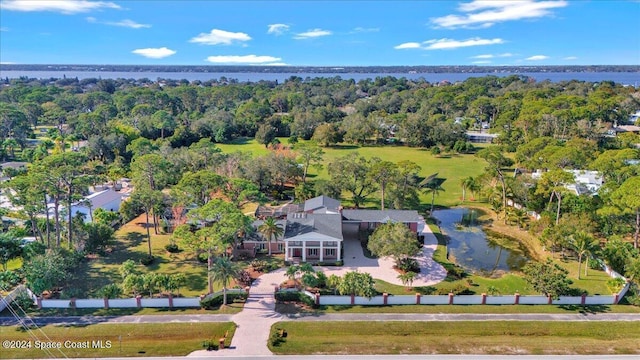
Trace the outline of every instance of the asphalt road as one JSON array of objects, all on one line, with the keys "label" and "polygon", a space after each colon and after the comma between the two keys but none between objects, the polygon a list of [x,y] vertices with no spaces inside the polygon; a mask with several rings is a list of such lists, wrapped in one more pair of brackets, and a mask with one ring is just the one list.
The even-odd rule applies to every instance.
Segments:
[{"label": "asphalt road", "polygon": [[[314,315],[284,315],[282,320],[299,321],[566,321],[640,321],[640,313],[587,313],[574,314],[440,314],[382,314],[378,313],[342,314],[337,313]],[[81,325],[107,323],[183,323],[210,322],[227,322],[232,321],[232,315],[199,315],[139,315],[117,316],[75,316],[53,317],[35,317],[31,319],[38,325],[73,325]],[[18,325],[15,319],[3,316],[0,320],[0,326]]]}]

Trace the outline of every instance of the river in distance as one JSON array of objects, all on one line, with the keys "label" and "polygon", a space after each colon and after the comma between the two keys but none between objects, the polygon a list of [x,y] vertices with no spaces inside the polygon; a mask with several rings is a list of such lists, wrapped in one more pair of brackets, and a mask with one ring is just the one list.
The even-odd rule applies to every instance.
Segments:
[{"label": "river in distance", "polygon": [[300,73],[232,72],[119,72],[97,71],[50,71],[4,70],[0,69],[0,78],[17,78],[24,77],[41,79],[58,78],[77,78],[81,80],[88,78],[115,79],[119,78],[128,79],[148,79],[154,81],[161,79],[199,81],[217,80],[223,77],[230,80],[234,79],[241,82],[275,81],[282,82],[294,76],[304,79],[322,77],[326,78],[339,77],[343,79],[352,79],[356,82],[365,79],[374,79],[378,77],[391,76],[397,78],[405,78],[413,80],[423,79],[431,83],[446,81],[452,82],[463,81],[472,77],[482,77],[490,75],[501,77],[512,75],[522,75],[530,77],[539,82],[547,80],[553,82],[575,80],[589,82],[611,81],[624,85],[629,85],[637,87],[640,83],[640,72],[543,72],[529,73],[525,72],[455,73]]}]

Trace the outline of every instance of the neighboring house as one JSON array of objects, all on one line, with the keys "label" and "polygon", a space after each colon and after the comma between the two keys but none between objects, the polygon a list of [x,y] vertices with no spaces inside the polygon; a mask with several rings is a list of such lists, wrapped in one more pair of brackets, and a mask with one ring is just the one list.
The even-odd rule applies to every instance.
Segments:
[{"label": "neighboring house", "polygon": [[26,170],[28,163],[26,162],[5,162],[0,164],[0,182],[7,181],[16,173],[22,170]]},{"label": "neighboring house", "polygon": [[640,121],[640,109],[633,114],[630,115],[628,121],[629,124],[635,124],[639,119]]},{"label": "neighboring house", "polygon": [[[582,170],[577,170],[574,169],[570,170],[564,170],[574,175],[574,183],[565,185],[564,187],[578,195],[595,195],[603,184],[604,183],[603,176],[598,171]],[[534,179],[540,179],[543,173],[541,170],[537,170],[530,175]]]},{"label": "neighboring house", "polygon": [[499,135],[500,134],[496,134],[481,132],[477,132],[467,131],[466,134],[468,141],[472,143],[492,143]]},{"label": "neighboring house", "polygon": [[123,194],[114,190],[115,189],[109,187],[104,190],[92,193],[81,200],[73,204],[71,208],[72,216],[76,216],[79,212],[85,215],[84,222],[92,222],[92,216],[96,209],[100,208],[106,211],[111,211],[118,212],[123,198]]},{"label": "neighboring house", "polygon": [[[334,262],[342,260],[342,254],[343,230],[348,227],[355,231],[360,230],[373,230],[381,224],[389,222],[400,222],[405,224],[416,234],[419,230],[419,224],[424,225],[424,219],[414,210],[384,210],[342,209],[340,201],[323,195],[305,201],[304,205],[291,207],[292,211],[286,214],[286,219],[281,219],[276,222],[284,229],[283,236],[271,242],[271,253],[284,253],[286,261],[319,262]],[[257,230],[264,220],[256,220],[253,224],[255,232],[245,238],[237,252],[239,254],[243,249],[254,253],[258,250],[267,250],[268,243]]]}]

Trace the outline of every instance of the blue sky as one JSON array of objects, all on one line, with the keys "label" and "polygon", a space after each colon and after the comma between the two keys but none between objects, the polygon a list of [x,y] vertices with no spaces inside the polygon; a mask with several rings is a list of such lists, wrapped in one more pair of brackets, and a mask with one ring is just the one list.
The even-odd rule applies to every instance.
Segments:
[{"label": "blue sky", "polygon": [[31,64],[126,64],[352,66],[430,65],[576,65],[609,64],[640,65],[640,1],[593,0],[571,1],[562,0],[427,1],[131,1],[48,0],[30,1],[0,0],[0,62]]}]

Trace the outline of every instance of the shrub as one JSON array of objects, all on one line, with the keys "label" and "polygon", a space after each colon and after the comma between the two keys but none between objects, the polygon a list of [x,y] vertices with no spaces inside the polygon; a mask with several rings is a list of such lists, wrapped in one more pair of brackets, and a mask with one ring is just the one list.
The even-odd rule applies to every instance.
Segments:
[{"label": "shrub", "polygon": [[[201,307],[210,310],[218,309],[223,303],[223,294],[218,294],[218,295],[207,297],[200,302]],[[227,293],[227,302],[229,303],[238,302],[242,302],[246,301],[247,295],[244,293]]]},{"label": "shrub", "polygon": [[315,300],[311,297],[303,293],[295,291],[279,291],[275,293],[275,297],[278,302],[297,302],[302,303],[309,306],[315,306]]},{"label": "shrub", "polygon": [[258,259],[251,261],[250,266],[256,271],[261,272],[270,265],[266,261],[262,260],[256,260]]},{"label": "shrub", "polygon": [[11,307],[16,310],[20,310],[25,311],[29,309],[34,306],[34,302],[32,298],[28,295],[26,291],[23,291],[17,296],[11,304]]},{"label": "shrub", "polygon": [[437,289],[435,292],[436,295],[449,295],[447,294],[452,293],[455,295],[460,295],[467,294],[470,292],[468,288],[463,284],[461,282],[450,287],[446,287]]},{"label": "shrub", "polygon": [[237,279],[239,283],[240,283],[245,286],[250,286],[252,282],[251,276],[250,275],[248,271],[244,270],[242,270],[239,274]]},{"label": "shrub", "polygon": [[404,272],[409,272],[420,273],[420,268],[418,263],[416,259],[410,258],[403,258],[396,263],[397,267]]},{"label": "shrub", "polygon": [[12,288],[17,285],[21,282],[21,278],[20,277],[16,272],[8,270],[9,271],[4,271],[0,272],[0,289],[7,290]]},{"label": "shrub", "polygon": [[453,279],[462,279],[466,274],[463,268],[454,265],[454,266],[448,268],[447,271],[447,276]]},{"label": "shrub", "polygon": [[172,253],[176,253],[180,252],[179,246],[177,244],[173,243],[168,243],[170,244],[165,245],[165,249],[169,252]]},{"label": "shrub", "polygon": [[602,268],[602,264],[600,260],[591,258],[589,259],[588,260],[588,265],[590,269],[599,270],[603,269]]},{"label": "shrub", "polygon": [[197,255],[197,258],[200,263],[207,263],[208,261],[208,254],[205,253],[201,253]]},{"label": "shrub", "polygon": [[152,256],[146,255],[140,259],[140,263],[145,266],[151,265],[154,261],[154,257]]},{"label": "shrub", "polygon": [[274,347],[278,347],[279,346],[286,341],[284,338],[286,334],[286,330],[285,332],[284,329],[278,328],[276,328],[274,332],[270,335],[269,340],[270,345]]},{"label": "shrub", "polygon": [[623,288],[625,284],[625,280],[622,278],[613,278],[607,281],[607,286],[613,293],[617,293]]}]

